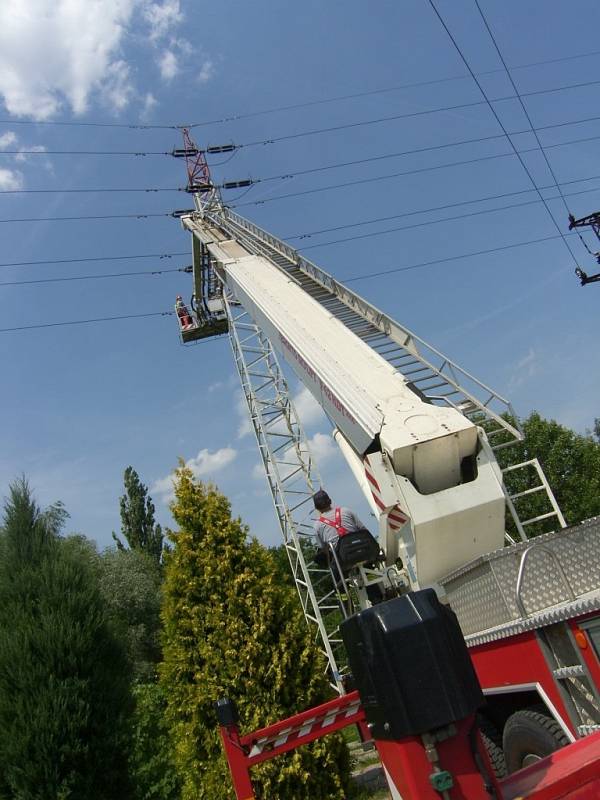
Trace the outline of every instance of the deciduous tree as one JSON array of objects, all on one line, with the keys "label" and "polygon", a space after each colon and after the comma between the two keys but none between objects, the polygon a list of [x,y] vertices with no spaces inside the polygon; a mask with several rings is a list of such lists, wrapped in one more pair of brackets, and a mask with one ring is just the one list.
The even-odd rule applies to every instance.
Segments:
[{"label": "deciduous tree", "polygon": [[110,550],[104,553],[100,560],[100,586],[108,610],[126,647],[133,670],[133,676],[136,681],[149,682],[156,680],[157,664],[161,657],[160,636],[161,568],[153,558],[141,550]]},{"label": "deciduous tree", "polygon": [[[131,550],[140,550],[146,553],[159,564],[161,560],[163,547],[163,535],[161,526],[155,523],[155,507],[151,498],[148,493],[148,488],[141,482],[138,473],[129,465],[124,472],[125,493],[120,499],[121,531]],[[114,532],[113,537],[119,549],[125,549],[124,545]]]},{"label": "deciduous tree", "polygon": [[[600,443],[590,435],[582,435],[555,421],[546,419],[534,411],[522,423],[525,434],[524,442],[497,452],[502,466],[538,458],[568,524],[575,524],[587,518],[600,514]],[[519,510],[522,518],[531,518],[548,510],[543,494],[526,495],[519,503]],[[525,491],[540,480],[527,480],[523,475],[507,473],[506,480],[511,492]],[[543,527],[539,525],[529,526],[528,535],[537,534],[557,525],[554,517]]]}]

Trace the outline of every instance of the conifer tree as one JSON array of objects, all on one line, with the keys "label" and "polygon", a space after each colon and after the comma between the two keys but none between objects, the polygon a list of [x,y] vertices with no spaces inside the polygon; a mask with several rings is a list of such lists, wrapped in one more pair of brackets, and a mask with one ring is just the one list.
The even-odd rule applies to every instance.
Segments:
[{"label": "conifer tree", "polygon": [[[125,494],[120,498],[120,510],[122,533],[131,549],[143,551],[160,564],[163,548],[163,533],[160,525],[155,523],[155,507],[151,498],[148,494],[148,487],[142,483],[137,472],[129,465],[125,470],[124,475]],[[120,550],[125,550],[124,545],[113,531],[113,538]]]},{"label": "conifer tree", "polygon": [[129,682],[126,657],[107,622],[98,584],[98,575],[89,555],[75,539],[59,539],[58,532],[65,515],[60,505],[44,513],[37,506],[25,481],[21,480],[12,485],[5,509],[0,562],[0,797],[24,800],[120,800],[128,795],[124,730],[129,694]]},{"label": "conifer tree", "polygon": [[[242,730],[252,730],[329,699],[323,660],[308,630],[294,590],[277,580],[274,558],[257,540],[247,541],[247,530],[239,519],[232,519],[229,502],[215,487],[197,482],[188,468],[181,466],[176,475],[175,500],[171,508],[180,531],[169,534],[175,546],[166,564],[163,613],[164,634],[163,655],[160,676],[175,749],[174,760],[183,782],[182,800],[230,800],[234,796],[217,729],[213,703],[223,695],[232,698],[239,708]],[[333,735],[253,769],[253,780],[257,797],[272,800],[334,800],[344,798],[348,772],[348,752],[340,737]]]}]

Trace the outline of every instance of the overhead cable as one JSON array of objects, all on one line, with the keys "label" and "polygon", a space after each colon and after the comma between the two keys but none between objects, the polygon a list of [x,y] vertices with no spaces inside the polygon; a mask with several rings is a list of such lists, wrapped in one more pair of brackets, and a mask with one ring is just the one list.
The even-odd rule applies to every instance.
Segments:
[{"label": "overhead cable", "polygon": [[[558,239],[559,235],[551,235],[534,239],[452,256],[377,271],[339,279],[342,284],[379,277],[400,272],[415,270],[435,265],[477,256],[490,254]],[[163,312],[155,312],[78,320],[0,328],[0,333],[26,330],[103,322],[161,316],[172,316],[174,311],[165,311]]]},{"label": "overhead cable", "polygon": [[[239,114],[234,114],[211,120],[193,123],[167,124],[159,124],[132,122],[120,123],[97,121],[86,122],[26,119],[0,119],[0,124],[13,125],[33,125],[75,127],[93,127],[140,130],[172,130],[179,131],[186,127],[193,128],[230,122],[253,117],[303,108],[311,106],[364,97],[407,89],[464,80],[466,76],[449,77],[374,89],[356,93],[336,96]],[[539,66],[591,57],[600,55],[600,51],[588,51],[588,52],[528,63],[511,67],[513,71]],[[481,75],[488,75],[503,71],[498,69],[477,73]],[[131,155],[146,155],[135,152]]]},{"label": "overhead cable", "polygon": [[[239,114],[235,114],[217,119],[190,124],[188,129],[226,123],[269,114],[299,109],[317,105],[327,104],[333,102],[359,98],[414,88],[421,88],[427,86],[465,80],[466,76],[462,75],[416,82],[332,97],[319,100],[315,100]],[[516,66],[510,69],[518,70],[555,63],[600,55],[600,51],[591,51],[587,53],[534,62]],[[503,71],[501,68],[477,73],[482,76],[494,74]]]},{"label": "overhead cable", "polygon": [[[434,0],[429,0],[430,5],[447,34],[460,57],[485,100],[485,101],[501,129],[504,133],[508,142],[527,176],[538,193],[540,198],[546,209],[549,216],[561,237],[576,267],[578,266],[577,259],[564,233],[555,218],[545,199],[538,188],[534,179],[530,171],[520,153],[515,146],[509,134],[496,110],[481,83],[477,78],[467,59],[437,8]],[[522,105],[522,97],[527,95],[524,94],[518,97]]]},{"label": "overhead cable", "polygon": [[[309,189],[297,192],[278,195],[257,200],[240,203],[235,203],[229,206],[231,209],[252,205],[262,205],[273,201],[286,199],[368,183],[448,168],[456,166],[460,166],[503,158],[512,157],[513,153],[506,153],[459,161],[430,167],[426,167],[368,178]],[[119,219],[145,219],[161,217],[166,218],[178,218],[189,213],[193,213],[194,209],[186,209],[172,212],[120,214],[106,215],[91,215],[37,218],[10,218],[0,219],[0,223],[50,222],[65,221],[77,221]],[[595,179],[600,176],[587,177],[568,181],[562,181],[562,185]],[[539,191],[537,186],[533,189],[523,191]],[[529,152],[536,151],[536,148],[520,152]],[[552,186],[540,188],[555,188]],[[496,195],[500,197],[507,195]]]},{"label": "overhead cable", "polygon": [[185,251],[183,252],[124,255],[101,257],[66,258],[50,260],[12,262],[0,262],[0,267],[8,267],[59,264],[115,261],[150,258],[157,259],[165,259],[174,257],[187,256],[189,252]]},{"label": "overhead cable", "polygon": [[0,282],[0,286],[11,286],[76,281],[102,279],[112,279],[125,277],[142,276],[152,276],[163,275],[169,273],[191,273],[192,267],[179,268],[162,270],[140,271],[87,275],[59,277],[38,279]]},{"label": "overhead cable", "polygon": [[[351,186],[359,185],[429,172],[446,169],[453,167],[485,162],[503,158],[512,158],[515,153],[503,153],[470,159],[451,162],[439,165],[424,167],[355,180],[278,195],[258,200],[234,204],[229,207],[236,208],[247,206],[261,205],[279,200],[293,198]],[[530,148],[519,152],[536,152],[538,148]],[[537,187],[533,187],[536,192]]]},{"label": "overhead cable", "polygon": [[[457,146],[496,140],[506,141],[505,134],[496,134],[490,136],[461,140],[450,143],[411,149],[394,153],[368,157],[361,159],[305,169],[263,178],[254,179],[253,183],[261,183],[288,179],[304,175],[350,166],[354,166],[405,156],[437,151]],[[584,143],[600,139],[600,135],[584,137],[548,145],[544,145],[546,149],[550,149],[575,144]],[[514,136],[531,132],[529,129],[510,133]],[[535,152],[538,148],[528,148],[518,152]],[[497,154],[497,158],[512,153],[506,154]],[[542,144],[538,147],[542,150]]]},{"label": "overhead cable", "polygon": [[[344,224],[298,234],[283,235],[281,238],[287,242],[295,239],[302,240],[326,233],[378,223],[408,217],[456,208],[462,206],[499,199],[503,199],[528,194],[535,191],[531,188],[511,192],[489,195],[469,200],[460,201],[424,209],[420,209]],[[598,191],[600,187],[569,193],[568,197]],[[600,175],[584,179],[577,179],[563,184],[584,182],[591,180],[600,179]],[[513,206],[504,206],[499,209],[490,209],[490,211],[501,210]],[[542,186],[541,189],[553,188],[549,186]],[[541,202],[536,198],[535,203]]]},{"label": "overhead cable", "polygon": [[[467,144],[473,144],[497,140],[505,141],[505,134],[495,134],[489,136],[472,138],[449,143],[411,149],[394,153],[385,154],[310,168],[263,178],[247,179],[240,181],[232,181],[215,184],[216,188],[227,189],[238,188],[255,184],[289,179],[305,175],[317,173],[350,166],[354,166],[397,158],[405,156],[438,151]],[[14,189],[0,190],[0,194],[34,194],[57,193],[131,193],[189,192],[186,187],[131,188],[123,187],[99,187],[97,188],[84,188],[64,189],[60,188],[42,189]],[[600,140],[600,135],[596,135],[569,140],[544,146],[547,149]],[[532,132],[527,129],[513,132],[509,135],[514,136]],[[538,148],[529,148],[519,152],[533,152]],[[498,154],[494,157],[499,157],[512,154]],[[232,199],[234,203],[240,197]]]},{"label": "overhead cable", "polygon": [[114,316],[67,321],[18,326],[12,327],[0,328],[0,333],[37,329],[86,324],[102,322],[109,322],[119,320],[124,320],[146,318],[150,317],[169,316],[173,315],[175,311],[165,311],[161,312],[154,312],[135,314],[130,314],[119,316]]},{"label": "overhead cable", "polygon": [[[495,36],[480,5],[479,0],[475,0],[476,6],[508,78],[516,94],[523,112],[526,118],[530,128],[539,146],[547,167],[563,202],[567,215],[571,216],[571,212],[561,188],[558,182],[556,175],[545,150],[534,127],[526,106],[523,101],[515,82],[508,68]],[[587,244],[584,239],[578,231],[579,238],[589,252]]]},{"label": "overhead cable", "polygon": [[0,219],[0,223],[9,223],[14,222],[18,223],[33,222],[77,221],[86,220],[128,219],[145,219],[163,217],[173,217],[178,212],[164,212],[162,213],[145,213],[123,214],[101,215],[89,215],[57,217],[33,218],[16,218]]},{"label": "overhead cable", "polygon": [[387,269],[339,279],[342,284],[346,283],[373,278],[395,273],[414,270],[452,261],[494,253],[562,238],[560,235],[556,234],[525,241],[453,256]]},{"label": "overhead cable", "polygon": [[[516,95],[508,95],[489,100],[475,101],[413,112],[409,112],[349,123],[283,135],[244,143],[237,145],[238,148],[268,145],[283,141],[287,141],[319,134],[334,132],[403,119],[420,117],[438,113],[476,107],[504,101],[516,98]],[[574,88],[578,88],[600,84],[600,80],[567,85],[563,87],[559,87],[522,93],[520,97],[529,97],[554,93]],[[482,95],[487,98],[487,94]]]},{"label": "overhead cable", "polygon": [[[535,199],[511,204],[503,206],[497,208],[474,211],[439,219],[425,221],[403,226],[399,226],[378,231],[359,234],[349,237],[319,243],[297,248],[299,252],[303,252],[307,250],[330,246],[342,243],[375,237],[405,230],[414,229],[421,227],[427,227],[435,224],[480,216],[517,208],[538,204],[541,200]],[[593,189],[572,193],[575,194],[582,194],[596,191],[600,191],[600,186]],[[555,196],[547,199],[558,199],[559,196]],[[530,189],[526,191],[534,191]]]}]

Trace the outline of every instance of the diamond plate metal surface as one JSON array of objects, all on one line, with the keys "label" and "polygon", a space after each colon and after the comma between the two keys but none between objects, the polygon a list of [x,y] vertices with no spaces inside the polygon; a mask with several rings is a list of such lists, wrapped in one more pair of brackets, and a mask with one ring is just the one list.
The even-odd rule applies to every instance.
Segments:
[{"label": "diamond plate metal surface", "polygon": [[[451,606],[457,615],[465,636],[481,633],[490,629],[528,619],[567,603],[572,603],[590,593],[600,591],[600,517],[595,517],[580,524],[538,537],[533,540],[508,546],[481,557],[451,573],[440,581],[447,594]],[[526,614],[522,615],[517,604],[516,592],[519,569],[524,552],[533,545],[524,568],[521,597]],[[564,571],[562,576],[557,560]]]}]

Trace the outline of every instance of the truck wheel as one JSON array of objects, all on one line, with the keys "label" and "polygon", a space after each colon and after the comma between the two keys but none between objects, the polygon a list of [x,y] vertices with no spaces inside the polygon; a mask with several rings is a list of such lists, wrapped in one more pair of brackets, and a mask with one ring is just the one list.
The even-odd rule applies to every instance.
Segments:
[{"label": "truck wheel", "polygon": [[479,717],[477,721],[482,740],[490,760],[495,776],[499,779],[506,777],[507,773],[506,761],[502,747],[502,738],[497,728],[489,721],[483,717]]},{"label": "truck wheel", "polygon": [[554,719],[544,714],[532,711],[522,710],[514,713],[505,724],[503,735],[503,747],[507,769],[509,774],[538,761],[569,743],[568,739],[563,730]]}]

